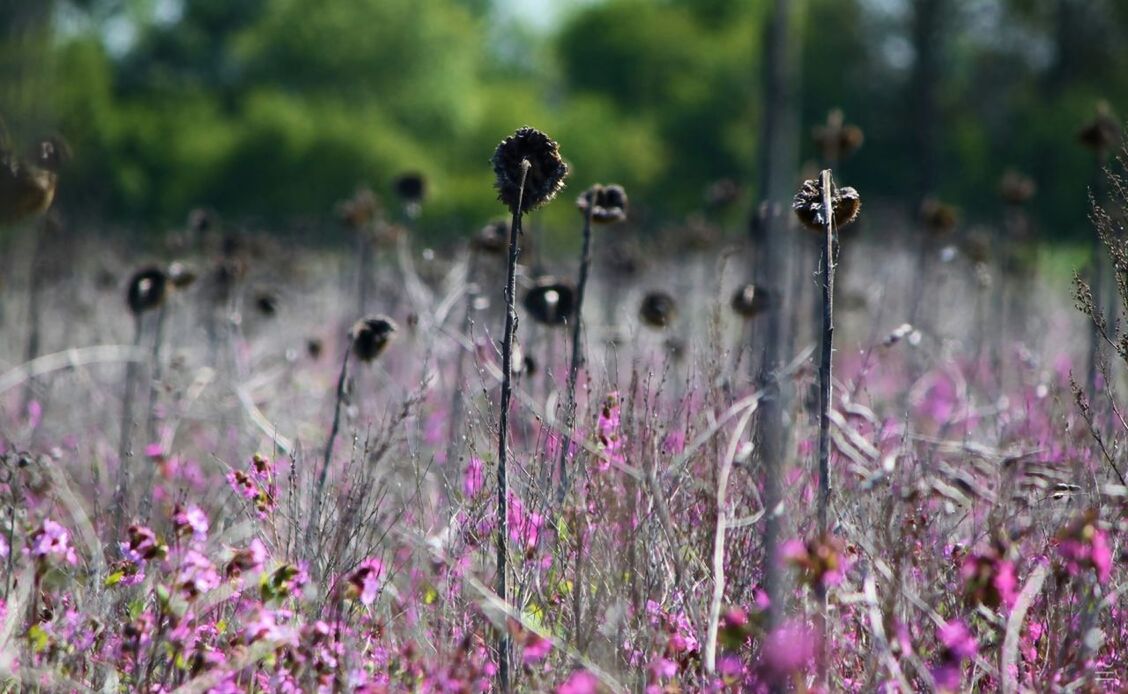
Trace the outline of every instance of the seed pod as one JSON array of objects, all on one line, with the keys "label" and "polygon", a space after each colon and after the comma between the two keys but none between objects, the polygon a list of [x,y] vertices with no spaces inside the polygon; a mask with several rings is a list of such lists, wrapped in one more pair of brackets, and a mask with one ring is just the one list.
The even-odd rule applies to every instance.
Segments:
[{"label": "seed pod", "polygon": [[1080,129],[1077,136],[1079,143],[1095,152],[1099,156],[1103,156],[1120,142],[1122,133],[1119,121],[1112,111],[1107,101],[1099,101],[1093,118]]},{"label": "seed pod", "polygon": [[492,255],[500,255],[508,248],[510,230],[508,221],[500,220],[489,223],[483,227],[471,240],[471,248],[479,252]]},{"label": "seed pod", "polygon": [[590,207],[591,219],[593,223],[604,224],[622,221],[627,218],[628,201],[626,193],[622,186],[614,184],[606,186],[595,184],[581,195],[577,201],[577,207],[586,215]]},{"label": "seed pod", "polygon": [[357,321],[349,332],[353,353],[363,362],[371,362],[381,354],[387,346],[397,330],[397,325],[392,319],[383,315],[376,315]]},{"label": "seed pod", "polygon": [[320,338],[313,337],[306,340],[306,350],[309,357],[313,360],[318,360],[322,354],[323,348],[323,344]]},{"label": "seed pod", "polygon": [[[563,189],[568,167],[560,156],[558,144],[543,133],[530,127],[523,127],[499,144],[491,160],[496,176],[495,185],[498,191],[498,198],[515,214],[528,212],[550,201]],[[525,187],[522,192],[522,179]]]},{"label": "seed pod", "polygon": [[640,317],[644,323],[653,328],[661,329],[666,327],[673,322],[677,315],[676,303],[673,297],[664,292],[654,291],[645,295],[641,303],[639,313]]},{"label": "seed pod", "polygon": [[733,311],[744,318],[752,318],[762,313],[769,305],[769,294],[766,290],[750,282],[737,288],[733,296],[730,304]]},{"label": "seed pod", "polygon": [[551,326],[557,326],[565,324],[572,316],[575,310],[575,290],[571,285],[552,277],[547,276],[539,279],[533,287],[526,293],[523,304],[530,316],[539,323]]},{"label": "seed pod", "polygon": [[266,317],[273,317],[277,311],[279,300],[277,294],[269,290],[262,290],[255,297],[254,304],[259,313]]},{"label": "seed pod", "polygon": [[149,267],[136,272],[130,279],[126,298],[128,308],[135,316],[160,306],[164,300],[167,290],[167,277],[163,271],[155,267]]},{"label": "seed pod", "polygon": [[[826,225],[823,210],[821,178],[806,180],[794,198],[792,207],[797,217],[804,226],[815,231],[822,231]],[[855,221],[861,208],[860,195],[853,187],[837,187],[832,180],[831,203],[833,214],[833,224],[835,229],[840,229]]]},{"label": "seed pod", "polygon": [[169,265],[167,273],[168,279],[170,283],[175,289],[182,290],[187,288],[193,284],[197,278],[195,271],[180,261],[175,261]]},{"label": "seed pod", "polygon": [[380,212],[380,202],[376,195],[368,188],[360,187],[351,198],[338,203],[337,208],[338,217],[346,226],[355,231],[362,229],[374,220]]},{"label": "seed pod", "polygon": [[196,236],[209,232],[218,226],[215,213],[205,208],[195,208],[189,212],[187,223],[187,230]]},{"label": "seed pod", "polygon": [[739,201],[742,191],[738,182],[730,178],[722,178],[711,183],[706,189],[704,196],[706,206],[711,209],[723,209],[729,207]]},{"label": "seed pod", "polygon": [[999,193],[1004,202],[1011,205],[1021,205],[1027,203],[1035,195],[1037,188],[1036,183],[1029,177],[1013,169],[1008,169],[1000,180]]},{"label": "seed pod", "polygon": [[920,216],[926,230],[934,236],[944,236],[951,232],[958,224],[959,214],[955,207],[942,202],[936,198],[931,196],[924,199],[921,205]]},{"label": "seed pod", "polygon": [[860,148],[864,141],[864,133],[858,126],[845,123],[842,109],[832,109],[827,115],[825,124],[817,126],[812,130],[812,138],[822,158],[826,161],[834,161],[846,158]]},{"label": "seed pod", "polygon": [[422,173],[416,172],[410,172],[401,175],[395,179],[393,186],[397,195],[406,202],[411,203],[418,203],[422,201],[426,193],[426,180]]}]

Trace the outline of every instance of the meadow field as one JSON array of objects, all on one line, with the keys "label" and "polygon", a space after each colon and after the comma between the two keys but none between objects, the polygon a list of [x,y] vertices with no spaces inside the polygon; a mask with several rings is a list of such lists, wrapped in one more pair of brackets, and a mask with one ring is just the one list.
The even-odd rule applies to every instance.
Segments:
[{"label": "meadow field", "polygon": [[[579,259],[538,251],[536,227],[520,236],[513,356],[504,354],[508,222],[498,221],[442,248],[427,247],[412,235],[411,208],[384,210],[366,190],[342,201],[340,225],[315,244],[229,227],[214,212],[198,211],[160,246],[110,241],[42,220],[26,224],[6,263],[0,332],[4,515],[3,677],[7,688],[52,691],[482,691],[498,688],[501,653],[509,653],[504,686],[526,691],[943,691],[1112,690],[1124,685],[1123,560],[1125,494],[1115,319],[1093,385],[1085,386],[1091,320],[1076,307],[1068,260],[967,231],[936,228],[876,208],[838,231],[833,371],[827,415],[829,504],[822,528],[819,462],[822,238],[785,213],[787,300],[752,282],[758,242],[703,218],[658,238],[639,237],[620,216],[593,226],[573,425],[567,408]],[[506,474],[498,476],[499,405],[506,359],[511,371]],[[782,316],[781,361],[768,369],[763,355],[766,316]],[[597,191],[564,191],[553,205],[590,202]],[[762,439],[779,436],[775,460],[765,459]],[[576,213],[578,248],[589,204]],[[498,591],[499,547],[508,584]]]}]

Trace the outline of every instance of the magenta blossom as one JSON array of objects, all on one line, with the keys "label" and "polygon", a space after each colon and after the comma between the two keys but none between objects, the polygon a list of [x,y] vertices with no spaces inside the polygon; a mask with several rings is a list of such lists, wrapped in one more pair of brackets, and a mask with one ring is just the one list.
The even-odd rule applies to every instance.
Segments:
[{"label": "magenta blossom", "polygon": [[970,602],[982,604],[993,609],[1001,607],[1008,609],[1014,606],[1018,593],[1018,584],[1014,563],[1002,557],[998,551],[993,549],[980,553],[974,553],[967,556],[961,564],[961,576],[964,582],[964,594]]},{"label": "magenta blossom", "polygon": [[598,679],[591,673],[585,670],[575,672],[562,684],[556,689],[556,694],[598,694]]},{"label": "magenta blossom", "polygon": [[29,539],[29,553],[35,558],[45,560],[55,558],[72,565],[77,564],[77,556],[74,549],[70,544],[69,531],[58,523],[50,519],[44,519],[42,524]]},{"label": "magenta blossom", "polygon": [[383,562],[378,558],[372,557],[363,561],[348,577],[348,592],[349,596],[360,601],[362,605],[369,606],[376,600],[384,582],[385,570]]},{"label": "magenta blossom", "polygon": [[220,584],[220,577],[213,564],[202,553],[192,549],[187,551],[181,563],[177,578],[177,585],[189,598],[193,598],[214,588]]},{"label": "magenta blossom", "polygon": [[523,651],[523,662],[527,665],[531,665],[541,661],[552,651],[552,642],[548,639],[543,638],[534,633],[530,633]]},{"label": "magenta blossom", "polygon": [[939,661],[932,669],[932,674],[940,691],[959,691],[961,687],[964,661],[975,657],[978,651],[977,641],[961,621],[956,620],[945,623],[939,627],[937,635],[943,648]]},{"label": "magenta blossom", "polygon": [[177,506],[173,516],[173,523],[179,535],[191,535],[194,542],[201,543],[206,541],[209,524],[207,516],[202,509],[193,504],[185,508]]},{"label": "magenta blossom", "polygon": [[764,641],[761,651],[761,666],[773,681],[782,681],[796,673],[805,672],[814,657],[818,640],[817,634],[805,624],[798,622],[787,622],[771,632]]},{"label": "magenta blossom", "polygon": [[1099,583],[1104,584],[1110,579],[1112,564],[1112,557],[1106,532],[1098,526],[1096,511],[1088,511],[1064,529],[1059,535],[1059,553],[1063,561],[1063,568],[1068,575],[1076,576],[1088,569],[1093,569]]},{"label": "magenta blossom", "polygon": [[463,478],[463,490],[466,498],[474,498],[482,489],[484,485],[483,460],[475,456],[470,456]]}]

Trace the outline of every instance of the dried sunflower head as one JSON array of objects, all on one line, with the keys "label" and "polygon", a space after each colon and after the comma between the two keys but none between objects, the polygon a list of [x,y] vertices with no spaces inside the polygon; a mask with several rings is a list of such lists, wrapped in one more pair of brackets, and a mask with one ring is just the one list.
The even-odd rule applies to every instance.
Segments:
[{"label": "dried sunflower head", "polygon": [[615,184],[604,186],[596,183],[577,199],[577,206],[584,215],[590,213],[592,222],[604,224],[626,220],[628,207],[628,198],[622,186]]},{"label": "dried sunflower head", "polygon": [[674,321],[677,315],[677,309],[676,302],[672,296],[664,292],[658,291],[653,291],[644,296],[639,309],[639,316],[648,326],[659,329],[667,327]]},{"label": "dried sunflower head", "polygon": [[499,144],[491,160],[495,174],[499,200],[508,206],[513,214],[524,214],[550,201],[563,189],[568,167],[561,157],[558,144],[543,133],[531,127],[522,127]]},{"label": "dried sunflower head", "polygon": [[[823,230],[826,223],[823,207],[823,195],[821,177],[806,180],[794,198],[792,207],[797,217],[804,226],[814,230]],[[853,187],[837,187],[832,180],[830,196],[834,228],[839,229],[853,222],[857,217],[861,208],[860,195]]]},{"label": "dried sunflower head", "polygon": [[539,279],[533,287],[526,293],[523,303],[525,308],[533,319],[542,324],[552,326],[563,325],[571,318],[575,310],[575,290],[571,284],[552,277],[547,276]]},{"label": "dried sunflower head", "polygon": [[160,306],[164,299],[167,291],[167,276],[162,270],[156,267],[149,267],[138,271],[130,279],[127,292],[126,302],[129,309],[135,316]]},{"label": "dried sunflower head", "polygon": [[1096,112],[1093,118],[1080,129],[1077,136],[1079,142],[1086,147],[1101,155],[1106,153],[1121,141],[1122,132],[1119,120],[1114,114],[1108,102],[1102,100],[1098,102]]},{"label": "dried sunflower head", "polygon": [[352,342],[353,353],[363,362],[370,362],[380,355],[387,346],[398,329],[396,323],[389,317],[382,315],[375,315],[357,321],[351,329],[349,335]]},{"label": "dried sunflower head", "polygon": [[751,318],[760,314],[769,306],[770,299],[768,291],[752,283],[747,283],[737,288],[733,296],[730,304],[733,311],[744,318]]}]

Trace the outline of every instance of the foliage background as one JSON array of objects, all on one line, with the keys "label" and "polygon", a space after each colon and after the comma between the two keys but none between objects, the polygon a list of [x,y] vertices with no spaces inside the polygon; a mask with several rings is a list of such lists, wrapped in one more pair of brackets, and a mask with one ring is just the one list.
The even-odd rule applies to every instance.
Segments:
[{"label": "foliage background", "polygon": [[[518,126],[530,123],[556,136],[573,167],[572,193],[596,181],[624,183],[638,206],[637,222],[646,229],[676,223],[702,205],[702,192],[711,181],[730,176],[746,184],[745,210],[755,204],[762,43],[770,3],[765,0],[613,0],[553,3],[551,17],[538,17],[521,3],[496,0],[240,0],[37,0],[1,4],[0,107],[16,142],[26,142],[51,129],[63,133],[77,154],[65,174],[59,205],[72,216],[156,232],[181,224],[189,209],[205,204],[240,222],[276,225],[329,219],[334,204],[362,182],[384,192],[402,171],[424,171],[433,190],[420,226],[433,238],[454,237],[498,214],[487,159],[497,141]],[[1075,134],[1101,97],[1128,113],[1128,4],[1111,0],[808,0],[794,3],[800,24],[801,130],[804,135],[836,105],[866,131],[866,144],[839,177],[863,190],[868,201],[894,200],[908,211],[925,191],[914,136],[914,15],[925,5],[941,8],[931,29],[937,45],[939,112],[935,193],[960,205],[968,221],[997,221],[996,181],[1012,165],[1032,175],[1040,186],[1034,208],[1043,237],[1061,240],[1085,231],[1085,188],[1095,177],[1091,155],[1075,144]],[[549,227],[572,221],[567,204],[546,211]],[[804,136],[802,155],[812,159],[814,149]]]}]

